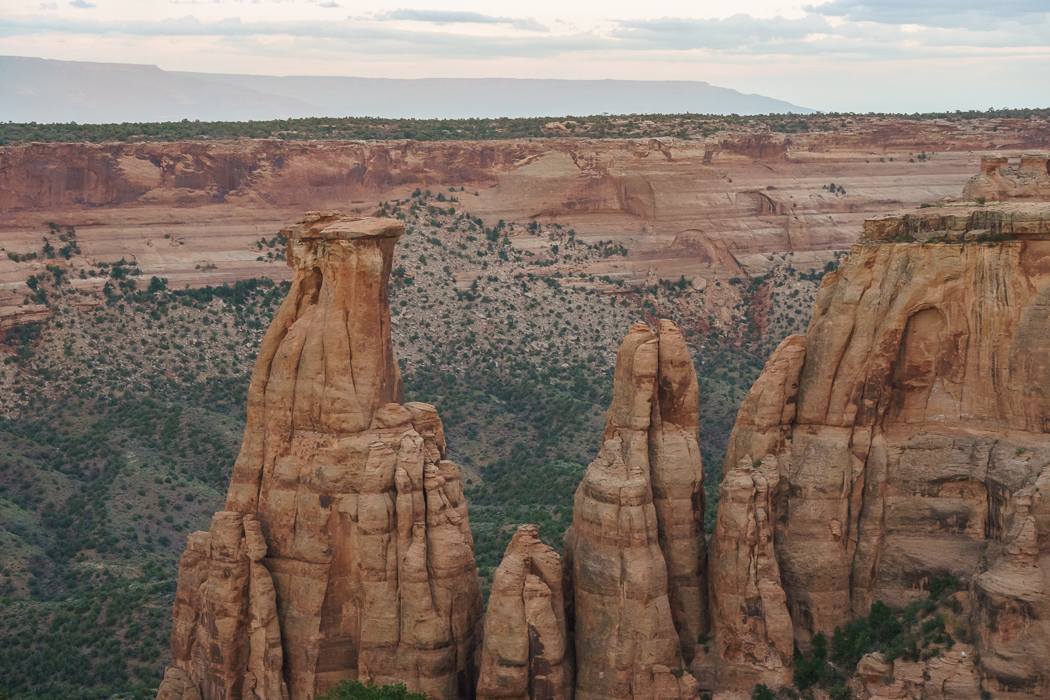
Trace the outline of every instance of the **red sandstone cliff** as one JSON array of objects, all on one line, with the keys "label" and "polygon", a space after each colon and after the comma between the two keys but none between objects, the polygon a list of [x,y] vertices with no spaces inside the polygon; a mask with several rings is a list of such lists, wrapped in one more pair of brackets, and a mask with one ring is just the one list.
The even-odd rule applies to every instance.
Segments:
[{"label": "red sandstone cliff", "polygon": [[[576,230],[579,240],[611,240],[626,245],[628,256],[588,265],[585,273],[641,283],[648,278],[724,278],[765,273],[771,253],[796,252],[795,267],[824,267],[830,251],[852,245],[863,219],[879,212],[955,196],[970,176],[981,152],[1003,157],[1050,146],[1047,124],[1018,122],[990,137],[950,122],[885,120],[876,124],[848,125],[838,131],[791,134],[737,133],[704,139],[601,140],[570,138],[477,142],[294,142],[275,140],[110,144],[35,144],[0,147],[0,247],[16,254],[38,252],[47,221],[77,226],[85,252],[77,267],[134,258],[145,276],[167,277],[173,287],[198,286],[276,274],[273,266],[258,260],[253,247],[260,237],[271,238],[283,221],[310,207],[369,210],[381,201],[405,198],[416,188],[458,191],[456,209],[484,218],[485,223],[553,221]],[[17,263],[0,254],[0,318],[13,317],[28,292],[25,279],[44,271],[43,261]],[[100,282],[74,278],[74,287],[97,288]],[[526,249],[532,244],[525,235],[511,242]],[[830,181],[844,187],[845,193],[828,191]],[[922,150],[933,157],[916,160]]]}]

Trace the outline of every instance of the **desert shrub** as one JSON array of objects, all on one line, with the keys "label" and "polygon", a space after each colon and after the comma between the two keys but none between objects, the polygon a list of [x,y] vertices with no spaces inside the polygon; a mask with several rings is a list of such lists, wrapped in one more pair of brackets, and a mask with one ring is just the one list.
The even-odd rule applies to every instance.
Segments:
[{"label": "desert shrub", "polygon": [[774,692],[764,684],[757,684],[753,690],[751,696],[751,700],[774,700]]},{"label": "desert shrub", "polygon": [[316,700],[427,700],[427,695],[420,693],[409,693],[403,683],[392,686],[368,686],[356,680],[344,680],[337,684],[325,695]]}]

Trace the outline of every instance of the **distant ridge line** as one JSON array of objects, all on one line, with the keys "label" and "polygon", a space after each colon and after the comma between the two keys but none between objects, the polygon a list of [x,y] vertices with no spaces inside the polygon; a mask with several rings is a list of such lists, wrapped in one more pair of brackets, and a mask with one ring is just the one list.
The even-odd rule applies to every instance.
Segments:
[{"label": "distant ridge line", "polygon": [[0,121],[51,123],[106,123],[179,121],[183,119],[207,121],[235,121],[319,117],[355,117],[441,119],[544,117],[553,114],[588,116],[607,114],[673,114],[752,115],[777,113],[808,114],[814,111],[782,100],[711,85],[705,81],[526,78],[383,78],[219,74],[165,71],[154,65],[80,62],[0,55]]}]

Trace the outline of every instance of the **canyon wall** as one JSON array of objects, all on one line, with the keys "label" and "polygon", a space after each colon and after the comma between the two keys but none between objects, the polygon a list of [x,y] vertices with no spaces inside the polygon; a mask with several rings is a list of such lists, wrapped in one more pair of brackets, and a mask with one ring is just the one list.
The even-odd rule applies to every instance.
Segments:
[{"label": "canyon wall", "polygon": [[325,212],[309,214],[286,232],[288,263],[295,270],[291,288],[263,340],[250,384],[245,435],[234,469],[225,510],[215,515],[210,533],[193,533],[180,563],[171,642],[173,669],[160,694],[176,697],[198,692],[204,700],[310,698],[348,677],[374,684],[402,684],[438,699],[473,697],[482,607],[466,507],[457,466],[447,459],[442,423],[431,405],[403,402],[400,376],[392,350],[387,289],[394,246],[404,227],[395,220],[352,218]]},{"label": "canyon wall", "polygon": [[[891,209],[955,197],[972,174],[982,153],[1005,157],[1050,146],[1047,124],[1018,122],[993,134],[968,130],[953,122],[888,119],[872,124],[846,124],[835,132],[751,133],[748,127],[704,139],[606,139],[561,138],[444,142],[382,141],[369,142],[252,140],[171,143],[37,144],[0,147],[0,227],[5,251],[19,255],[38,252],[49,221],[77,227],[84,265],[134,259],[145,276],[167,277],[172,288],[193,287],[264,276],[280,278],[288,273],[260,258],[256,242],[272,238],[283,223],[306,209],[332,208],[372,213],[380,201],[406,198],[418,187],[458,197],[454,208],[482,218],[488,227],[499,222],[554,222],[575,230],[580,241],[608,240],[624,245],[629,253],[585,265],[557,259],[547,272],[578,272],[635,283],[685,276],[718,279],[766,273],[774,253],[796,252],[795,267],[822,268],[834,250],[850,246],[864,218]],[[14,314],[28,292],[26,278],[44,272],[44,260],[15,262],[0,254],[0,317]],[[516,248],[546,256],[550,243],[517,229],[510,238]],[[74,288],[98,290],[102,282],[71,276]]]},{"label": "canyon wall", "polygon": [[[1045,347],[1050,325],[1050,210],[1045,204],[1033,207],[1007,205],[990,212],[962,206],[953,214],[931,208],[873,222],[866,230],[870,242],[854,246],[847,264],[824,278],[807,335],[788,337],[775,352],[741,408],[724,463],[723,497],[714,538],[712,568],[723,568],[712,586],[716,647],[724,662],[746,661],[767,671],[785,662],[785,608],[796,646],[807,651],[816,632],[828,635],[881,600],[897,609],[922,596],[929,581],[948,571],[968,586],[973,644],[954,648],[978,659],[985,690],[1011,690],[1039,696],[1050,692],[1050,507],[1044,493],[1050,476],[1050,365]],[[745,589],[753,589],[743,621],[732,616]],[[903,233],[922,234],[922,243],[889,243]],[[755,565],[748,572],[737,565],[742,547]]]}]

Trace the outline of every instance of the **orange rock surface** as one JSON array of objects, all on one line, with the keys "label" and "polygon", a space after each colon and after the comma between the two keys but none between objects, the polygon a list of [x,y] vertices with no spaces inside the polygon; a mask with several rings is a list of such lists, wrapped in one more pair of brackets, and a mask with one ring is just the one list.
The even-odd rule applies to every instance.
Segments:
[{"label": "orange rock surface", "polygon": [[[1043,229],[1014,229],[1006,241],[976,242],[931,231],[926,243],[874,243],[854,246],[847,264],[824,278],[807,334],[787,339],[771,359],[743,405],[730,441],[726,464],[761,462],[776,465],[773,525],[777,571],[757,569],[736,581],[783,588],[795,643],[805,650],[813,633],[829,634],[880,599],[897,609],[923,595],[925,583],[947,571],[970,586],[971,626],[981,664],[973,671],[974,656],[937,660],[968,698],[979,694],[974,679],[983,674],[983,689],[1008,688],[1036,695],[1050,693],[1050,513],[1043,493],[1050,478],[1050,361],[1045,348],[1050,332],[1050,242]],[[733,509],[719,514],[714,552],[736,552],[744,529],[734,517],[740,498],[731,496],[742,476],[733,470],[724,476]],[[716,638],[725,645],[739,636],[740,624],[715,613]],[[740,583],[714,581],[715,609],[742,591]],[[1005,220],[1036,210],[1004,204],[995,214]],[[910,229],[912,221],[880,221],[884,230]]]},{"label": "orange rock surface", "polygon": [[404,228],[394,220],[359,219],[323,212],[309,214],[288,230],[288,261],[295,271],[291,289],[263,341],[250,385],[245,435],[227,497],[226,511],[216,514],[210,533],[194,533],[181,562],[172,633],[173,666],[187,673],[204,700],[310,698],[347,677],[373,684],[404,683],[410,690],[441,699],[472,696],[476,680],[475,653],[480,631],[481,602],[467,513],[457,466],[446,459],[442,424],[431,405],[403,403],[401,383],[391,344],[387,286],[394,244]]},{"label": "orange rock surface", "polygon": [[561,559],[555,550],[541,542],[536,525],[523,525],[518,528],[493,579],[485,621],[485,632],[477,694],[478,699],[537,700],[570,700],[573,694],[573,649],[569,647],[566,625]]},{"label": "orange rock surface", "polygon": [[775,504],[779,475],[775,458],[768,456],[756,468],[747,457],[726,474],[721,483],[718,515],[710,560],[711,603],[715,633],[711,651],[699,650],[693,662],[693,671],[706,687],[741,689],[760,682],[772,687],[791,684],[790,672],[794,647],[792,623],[788,613],[774,545],[773,529],[778,515]]},{"label": "orange rock surface", "polygon": [[682,653],[693,648],[700,633],[707,632],[706,597],[706,544],[703,534],[702,467],[698,445],[697,378],[677,325],[661,320],[658,335],[643,324],[632,326],[617,356],[613,400],[608,413],[604,445],[587,470],[575,496],[573,522],[565,536],[565,568],[572,592],[571,605],[577,668],[575,696],[578,700],[605,698],[695,698],[699,692],[695,679],[685,670],[688,660]]}]

